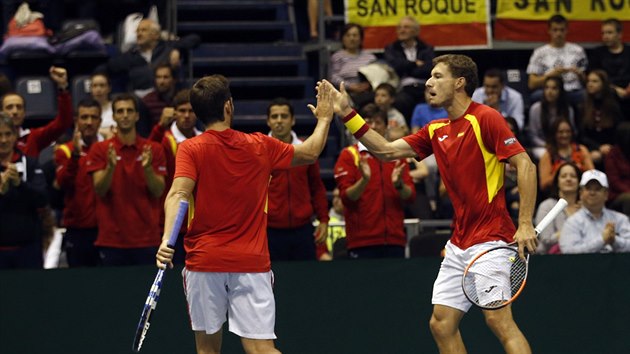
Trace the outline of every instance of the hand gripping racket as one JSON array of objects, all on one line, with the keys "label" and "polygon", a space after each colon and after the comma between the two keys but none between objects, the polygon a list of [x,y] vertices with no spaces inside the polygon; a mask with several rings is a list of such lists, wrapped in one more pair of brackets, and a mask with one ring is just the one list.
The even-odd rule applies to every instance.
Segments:
[{"label": "hand gripping racket", "polygon": [[[134,338],[132,348],[133,352],[139,352],[145,338],[150,325],[150,321],[152,314],[156,307],[162,286],[162,280],[164,272],[164,269],[159,269],[151,287],[147,298],[144,305]],[[180,200],[178,209],[174,224],[169,237],[168,246],[172,248],[176,243],[181,226],[186,215],[189,203],[185,200]]]},{"label": "hand gripping racket", "polygon": [[[490,310],[502,308],[513,302],[520,294],[525,287],[528,270],[529,254],[526,254],[525,259],[520,258],[517,247],[515,247],[516,241],[504,246],[499,246],[486,250],[475,256],[465,269],[462,279],[462,288],[467,299],[473,304],[481,308]],[[561,198],[535,228],[537,237],[567,205],[567,201]]]}]

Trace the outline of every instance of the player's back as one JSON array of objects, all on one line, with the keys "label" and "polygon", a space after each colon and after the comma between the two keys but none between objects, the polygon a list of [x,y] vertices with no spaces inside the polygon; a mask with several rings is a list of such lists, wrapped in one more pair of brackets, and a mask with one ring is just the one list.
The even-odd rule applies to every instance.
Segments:
[{"label": "player's back", "polygon": [[[199,271],[262,271],[260,265],[264,258],[268,261],[266,232],[267,220],[267,196],[271,170],[289,168],[293,154],[293,147],[259,133],[247,134],[229,129],[222,131],[207,131],[199,136],[183,142],[178,151],[175,177],[187,177],[195,180],[195,214],[185,240],[188,255],[187,264]],[[206,267],[212,263],[211,269]]]}]

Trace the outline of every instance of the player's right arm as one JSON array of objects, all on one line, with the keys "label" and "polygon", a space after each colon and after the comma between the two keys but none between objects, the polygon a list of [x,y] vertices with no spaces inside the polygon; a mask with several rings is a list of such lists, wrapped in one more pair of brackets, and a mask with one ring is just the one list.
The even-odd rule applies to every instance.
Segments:
[{"label": "player's right arm", "polygon": [[175,250],[167,246],[170,235],[170,231],[173,227],[178,210],[180,200],[190,200],[196,182],[192,179],[187,177],[177,177],[174,180],[165,200],[165,216],[164,233],[162,237],[162,241],[156,256],[156,262],[158,267],[162,268],[163,264],[167,264],[171,269],[173,267],[172,260]]},{"label": "player's right arm", "polygon": [[345,89],[345,84],[342,82],[340,86],[340,91],[336,90],[330,83],[334,107],[334,112],[342,118],[346,127],[359,139],[362,144],[366,146],[371,153],[380,159],[388,161],[404,158],[417,156],[415,152],[405,140],[400,139],[390,142],[368,126],[360,115],[353,110],[349,103],[348,95]]}]

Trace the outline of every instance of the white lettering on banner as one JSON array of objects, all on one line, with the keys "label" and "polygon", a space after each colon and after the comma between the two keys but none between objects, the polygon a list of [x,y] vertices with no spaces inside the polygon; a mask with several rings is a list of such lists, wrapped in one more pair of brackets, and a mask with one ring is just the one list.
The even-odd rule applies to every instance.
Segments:
[{"label": "white lettering on banner", "polygon": [[410,15],[426,15],[434,13],[443,15],[462,14],[462,13],[475,14],[476,0],[400,0],[401,5],[404,4],[404,7],[399,8],[398,0],[358,0],[356,4],[358,9],[356,13],[359,17],[386,16],[399,15],[397,11],[401,10],[403,16]]}]

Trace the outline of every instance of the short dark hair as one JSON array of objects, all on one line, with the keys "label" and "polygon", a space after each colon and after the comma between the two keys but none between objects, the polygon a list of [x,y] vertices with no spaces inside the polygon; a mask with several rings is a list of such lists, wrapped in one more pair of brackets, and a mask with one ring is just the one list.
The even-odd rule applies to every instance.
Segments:
[{"label": "short dark hair", "polygon": [[116,95],[115,95],[112,100],[112,111],[116,112],[115,111],[116,103],[120,101],[132,101],[134,105],[134,109],[137,111],[139,110],[138,103],[136,96],[130,93],[120,93]]},{"label": "short dark hair", "polygon": [[484,77],[499,78],[500,83],[503,84],[505,83],[505,79],[504,76],[503,71],[497,68],[490,68],[484,73]]},{"label": "short dark hair", "polygon": [[173,99],[172,104],[173,107],[176,108],[181,105],[184,104],[190,103],[190,89],[182,89],[176,93]]},{"label": "short dark hair", "polygon": [[550,26],[555,23],[558,24],[563,24],[568,25],[568,21],[567,20],[564,16],[559,14],[554,14],[556,15],[551,16],[548,21],[548,27],[552,27]]},{"label": "short dark hair", "polygon": [[78,116],[78,111],[80,107],[89,108],[98,108],[99,116],[100,117],[102,113],[102,108],[99,102],[94,99],[90,97],[87,97],[80,100],[77,105],[77,109],[76,113]]},{"label": "short dark hair", "polygon": [[[360,38],[360,46],[358,47],[362,48],[362,44],[364,36],[364,32],[362,26],[356,23],[354,23],[350,22],[350,23],[345,24],[341,32],[341,37],[342,37],[350,30],[354,28],[357,28],[359,32]],[[342,46],[345,50],[345,48],[342,42]]]},{"label": "short dark hair", "polygon": [[392,85],[388,83],[381,83],[374,89],[375,93],[377,90],[385,90],[391,97],[395,97],[396,95],[396,88]]},{"label": "short dark hair", "polygon": [[267,118],[269,118],[271,111],[271,107],[274,106],[287,106],[289,107],[289,111],[291,116],[294,116],[294,109],[290,101],[287,99],[283,97],[277,97],[270,102],[267,108]]},{"label": "short dark hair", "polygon": [[153,74],[156,75],[157,75],[157,70],[167,68],[172,76],[175,80],[176,76],[173,68],[170,64],[163,62],[156,65],[153,70]]},{"label": "short dark hair", "polygon": [[385,124],[387,124],[388,119],[387,114],[388,113],[380,108],[380,107],[373,103],[367,103],[360,111],[360,115],[365,119],[373,119],[378,118],[382,119]]},{"label": "short dark hair", "polygon": [[438,63],[443,63],[448,67],[451,72],[451,75],[455,78],[463,77],[466,81],[465,90],[468,96],[471,97],[478,86],[478,71],[476,63],[468,56],[459,54],[446,54],[434,58],[432,62],[434,68]]},{"label": "short dark hair", "polygon": [[0,109],[4,108],[4,100],[7,96],[11,96],[14,95],[20,97],[25,108],[26,104],[26,101],[22,95],[14,91],[11,91],[6,93],[0,97]]},{"label": "short dark hair", "polygon": [[618,33],[621,33],[623,30],[623,26],[622,22],[615,18],[609,18],[603,21],[602,20],[602,25],[613,25]]},{"label": "short dark hair", "polygon": [[224,121],[224,106],[227,101],[231,99],[231,93],[229,87],[229,81],[222,75],[211,75],[199,79],[193,86],[190,92],[190,102],[197,117],[206,125],[219,121]]}]

